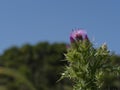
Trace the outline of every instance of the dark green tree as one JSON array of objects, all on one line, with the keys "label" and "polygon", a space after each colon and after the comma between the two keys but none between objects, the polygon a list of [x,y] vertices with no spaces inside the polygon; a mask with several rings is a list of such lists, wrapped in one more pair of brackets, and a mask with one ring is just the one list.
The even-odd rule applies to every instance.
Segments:
[{"label": "dark green tree", "polygon": [[[64,80],[60,82],[58,82],[56,81],[60,78],[60,74],[62,71],[63,67],[66,63],[66,61],[64,61],[64,55],[63,55],[66,51],[66,44],[62,43],[56,43],[50,44],[47,42],[41,42],[35,45],[31,45],[29,44],[24,45],[21,47],[12,47],[4,52],[0,57],[0,64],[2,68],[6,68],[19,72],[24,78],[25,76],[27,81],[28,80],[36,89],[37,90],[62,90],[60,89],[66,90],[67,88],[70,90],[68,85],[72,83],[68,83],[67,80]],[[20,80],[17,80],[12,76],[8,74],[6,75],[1,75],[1,80],[4,79],[1,83],[4,81],[4,85],[10,89],[11,87],[11,90],[15,89],[18,90],[29,90],[25,84],[21,82],[22,83],[17,82]]]}]

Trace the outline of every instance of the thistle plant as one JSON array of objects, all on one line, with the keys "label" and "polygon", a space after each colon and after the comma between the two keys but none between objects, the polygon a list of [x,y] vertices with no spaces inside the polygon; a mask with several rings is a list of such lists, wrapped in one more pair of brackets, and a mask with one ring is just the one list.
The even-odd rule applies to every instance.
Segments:
[{"label": "thistle plant", "polygon": [[70,35],[70,46],[71,47],[67,48],[67,54],[66,52],[65,57],[66,61],[67,59],[68,65],[65,66],[65,70],[62,74],[61,79],[63,78],[67,78],[71,79],[74,83],[73,88],[73,90],[100,90],[102,86],[104,83],[104,77],[106,74],[110,74],[119,75],[120,73],[120,67],[116,66],[113,66],[110,59],[110,53],[108,49],[106,44],[104,44],[97,48],[94,48],[94,46],[90,41],[87,35],[86,31],[78,29],[79,30],[74,30]]}]

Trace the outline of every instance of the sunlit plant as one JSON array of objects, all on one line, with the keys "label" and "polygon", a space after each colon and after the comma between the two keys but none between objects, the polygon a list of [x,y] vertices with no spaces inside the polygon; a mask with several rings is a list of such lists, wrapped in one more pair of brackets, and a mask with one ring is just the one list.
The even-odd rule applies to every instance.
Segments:
[{"label": "sunlit plant", "polygon": [[71,34],[70,35],[70,45],[67,49],[67,54],[66,52],[65,57],[68,63],[69,64],[65,66],[65,70],[62,74],[61,79],[65,78],[69,78],[69,79],[73,80],[74,84],[73,86],[73,90],[100,90],[102,86],[104,83],[104,76],[109,73],[110,74],[119,75],[120,69],[117,65],[115,66],[114,67],[111,63],[111,60],[109,58],[111,54],[110,53],[108,49],[106,44],[101,45],[100,47],[96,48],[94,46],[89,39],[86,31],[79,29],[77,30],[73,30]]}]

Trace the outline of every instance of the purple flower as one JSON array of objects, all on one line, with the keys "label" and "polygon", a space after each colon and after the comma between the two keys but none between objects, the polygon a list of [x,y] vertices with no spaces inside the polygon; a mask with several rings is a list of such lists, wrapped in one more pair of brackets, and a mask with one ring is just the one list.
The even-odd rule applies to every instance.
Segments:
[{"label": "purple flower", "polygon": [[76,30],[72,31],[72,33],[70,35],[70,39],[71,43],[76,42],[74,41],[84,40],[88,40],[87,32],[81,29]]}]

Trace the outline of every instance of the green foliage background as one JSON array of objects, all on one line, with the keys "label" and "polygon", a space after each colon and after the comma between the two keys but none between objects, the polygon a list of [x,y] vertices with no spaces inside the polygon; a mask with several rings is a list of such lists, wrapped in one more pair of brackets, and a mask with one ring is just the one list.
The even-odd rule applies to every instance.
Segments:
[{"label": "green foliage background", "polygon": [[[57,82],[59,79],[61,75],[61,74],[64,70],[64,66],[68,64],[67,63],[65,60],[64,53],[66,53],[66,44],[64,43],[55,43],[51,44],[47,42],[40,42],[39,44],[33,45],[28,44],[24,45],[21,47],[12,47],[4,52],[0,57],[0,90],[72,90],[72,88],[73,82],[67,79],[62,80],[58,82]],[[112,89],[120,90],[120,78],[107,75],[106,74],[103,90],[109,89],[113,90]],[[113,60],[112,64],[120,64],[120,56],[114,54],[109,58]]]}]

